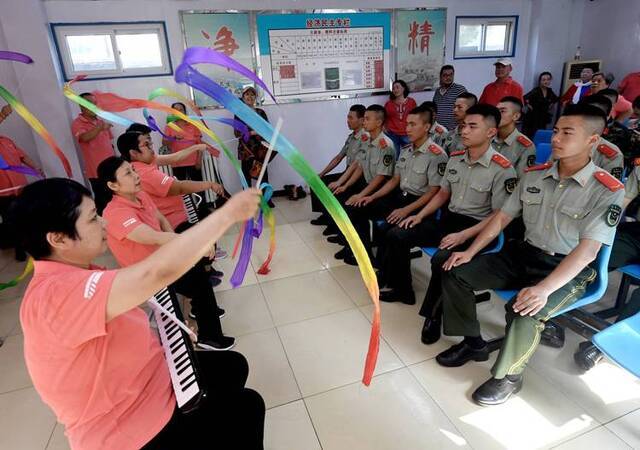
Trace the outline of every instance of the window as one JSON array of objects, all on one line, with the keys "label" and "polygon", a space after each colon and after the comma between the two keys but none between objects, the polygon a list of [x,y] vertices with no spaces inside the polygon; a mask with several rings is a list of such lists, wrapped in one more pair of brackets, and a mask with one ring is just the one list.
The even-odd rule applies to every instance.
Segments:
[{"label": "window", "polygon": [[456,17],[456,27],[454,59],[513,56],[515,52],[515,45],[518,16],[501,16],[497,17]]},{"label": "window", "polygon": [[68,24],[51,24],[52,31],[64,77],[67,81],[80,74],[87,75],[87,79],[98,79],[128,77],[172,75],[172,70],[164,22],[138,22],[132,23]]}]

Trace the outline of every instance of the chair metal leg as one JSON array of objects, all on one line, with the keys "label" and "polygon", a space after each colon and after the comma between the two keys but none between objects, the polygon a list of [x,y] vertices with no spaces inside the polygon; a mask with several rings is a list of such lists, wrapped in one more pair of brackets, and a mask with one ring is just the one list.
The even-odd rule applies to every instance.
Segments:
[{"label": "chair metal leg", "polygon": [[605,309],[601,311],[596,312],[595,315],[601,318],[609,318],[619,314],[625,303],[627,298],[630,287],[634,279],[630,276],[626,274],[623,274],[622,278],[616,299],[614,307]]}]

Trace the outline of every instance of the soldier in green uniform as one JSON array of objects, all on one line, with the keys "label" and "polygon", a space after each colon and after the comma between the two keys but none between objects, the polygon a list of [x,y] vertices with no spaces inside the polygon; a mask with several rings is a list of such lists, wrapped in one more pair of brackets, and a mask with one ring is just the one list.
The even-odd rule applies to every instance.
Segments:
[{"label": "soldier in green uniform", "polygon": [[[440,266],[445,261],[450,249],[463,245],[480,231],[493,211],[501,207],[508,194],[514,190],[516,185],[516,173],[508,160],[491,147],[491,142],[495,135],[500,118],[499,111],[494,106],[479,104],[468,109],[462,128],[462,137],[467,150],[451,153],[438,192],[418,214],[408,217],[386,233],[383,239],[386,255],[380,259],[380,284],[384,286],[379,297],[383,301],[400,301],[406,304],[415,304],[410,265],[410,249],[415,246],[440,246],[441,250],[432,259],[432,276],[429,287],[428,295],[439,299],[439,266],[433,263],[441,257]],[[435,213],[442,207],[442,219],[438,221],[433,220]],[[432,316],[424,311],[432,305],[423,306],[421,314]],[[448,203],[448,208],[443,208]]]},{"label": "soldier in green uniform", "polygon": [[429,130],[429,136],[432,141],[437,145],[442,146],[446,137],[448,131],[446,127],[437,122],[437,104],[432,101],[425,101],[419,106],[428,108],[431,112],[433,118],[431,127]]},{"label": "soldier in green uniform", "polygon": [[534,165],[536,160],[536,150],[535,146],[531,140],[517,130],[516,125],[521,116],[521,112],[523,107],[521,100],[515,97],[508,96],[501,99],[497,106],[501,114],[501,119],[496,137],[494,138],[493,147],[510,161],[514,167],[519,178],[521,178],[525,169]]},{"label": "soldier in green uniform", "polygon": [[[429,133],[432,123],[432,115],[429,109],[421,105],[408,113],[407,120],[407,136],[412,143],[402,149],[392,177],[376,191],[362,198],[351,206],[347,206],[346,210],[367,251],[371,254],[371,241],[369,229],[369,220],[377,220],[386,219],[384,225],[378,227],[380,233],[384,233],[389,228],[424,206],[437,193],[448,159],[443,149],[431,140]],[[356,265],[355,258],[349,254],[343,259],[347,264]],[[378,249],[378,256],[385,252],[380,245]]]},{"label": "soldier in green uniform", "polygon": [[462,142],[461,133],[461,125],[462,125],[468,108],[477,104],[477,98],[473,93],[465,92],[458,95],[455,101],[453,110],[454,118],[457,124],[456,128],[449,130],[444,138],[442,146],[448,155],[455,151],[465,150],[465,147]]},{"label": "soldier in green uniform", "polygon": [[[601,245],[612,245],[616,227],[621,217],[624,192],[622,183],[590,161],[591,150],[605,126],[606,117],[601,110],[591,105],[580,104],[568,106],[554,128],[552,143],[554,162],[532,167],[519,183],[516,191],[465,251],[453,253],[443,266],[442,285],[444,312],[444,331],[447,335],[464,336],[464,340],[439,354],[436,359],[439,364],[448,367],[460,366],[471,360],[483,361],[489,358],[488,346],[481,336],[473,290],[490,289],[521,289],[506,305],[506,336],[491,372],[493,376],[473,393],[473,401],[484,406],[503,403],[522,388],[522,374],[528,361],[536,349],[546,322],[557,311],[572,304],[583,295],[588,284],[596,279],[596,271],[588,265],[596,259]],[[510,241],[500,253],[475,256],[493,240],[512,219],[522,215],[526,227],[525,241]]]},{"label": "soldier in green uniform", "polygon": [[[341,150],[327,165],[318,175],[327,185],[339,179],[345,172],[329,174],[342,160],[346,158],[346,168],[350,167],[359,151],[362,136],[364,132],[363,127],[364,115],[366,109],[364,105],[356,104],[350,107],[347,117],[347,125],[351,132],[348,136]],[[310,221],[312,225],[327,225],[329,222],[327,212],[312,190],[311,197],[312,211],[322,213],[316,218]]]}]

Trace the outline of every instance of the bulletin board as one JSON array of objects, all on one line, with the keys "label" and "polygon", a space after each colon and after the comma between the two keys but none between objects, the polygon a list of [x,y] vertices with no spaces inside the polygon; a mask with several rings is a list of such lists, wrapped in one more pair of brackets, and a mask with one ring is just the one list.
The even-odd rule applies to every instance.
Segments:
[{"label": "bulletin board", "polygon": [[396,36],[396,64],[395,68],[398,79],[402,79],[408,84],[411,91],[418,91],[435,89],[439,84],[439,71],[444,63],[445,37],[446,27],[446,8],[437,9],[396,10],[395,32]]},{"label": "bulletin board", "polygon": [[301,100],[364,94],[388,90],[391,77],[391,12],[350,13],[258,14],[256,20],[258,43],[258,58],[264,82],[271,88],[277,100],[297,99]]}]

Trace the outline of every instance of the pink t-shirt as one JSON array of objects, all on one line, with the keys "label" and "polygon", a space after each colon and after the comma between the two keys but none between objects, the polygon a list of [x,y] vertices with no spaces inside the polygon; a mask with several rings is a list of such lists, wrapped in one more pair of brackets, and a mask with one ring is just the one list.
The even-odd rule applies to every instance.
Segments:
[{"label": "pink t-shirt", "polygon": [[101,119],[97,118],[89,119],[80,113],[72,123],[72,133],[80,148],[84,162],[84,167],[85,175],[89,178],[97,178],[97,168],[100,163],[107,158],[114,155],[114,151],[112,142],[113,136],[110,130],[103,130],[92,140],[85,142],[81,142],[79,138],[80,135],[95,128],[99,124],[105,123]]},{"label": "pink t-shirt", "polygon": [[55,413],[59,422],[64,424],[71,447],[75,450],[95,450],[104,449],[135,450],[148,442],[169,422],[176,405],[169,373],[163,351],[156,336],[151,330],[145,313],[137,307],[106,322],[106,306],[110,290],[117,271],[107,271],[93,267],[88,270],[52,261],[36,261],[34,275],[27,289],[20,310],[20,318],[24,334],[24,354],[27,367],[35,388],[43,400]]},{"label": "pink t-shirt", "polygon": [[[14,171],[6,170],[0,170],[0,196],[15,196],[21,191],[17,190],[14,190],[2,192],[4,190],[14,187],[22,186],[28,183],[25,175]],[[16,166],[24,164],[22,158],[26,156],[22,149],[16,146],[12,140],[4,136],[0,136],[0,156],[7,164]]]},{"label": "pink t-shirt", "polygon": [[141,179],[143,191],[149,195],[159,210],[167,219],[174,229],[180,224],[187,221],[187,215],[181,195],[169,195],[169,190],[176,179],[161,172],[154,163],[148,164],[136,161],[131,163]]},{"label": "pink t-shirt", "polygon": [[626,113],[632,109],[632,103],[625,98],[621,95],[619,95],[617,100],[613,107],[611,114],[613,118],[617,118],[620,115]]},{"label": "pink t-shirt", "polygon": [[[177,138],[179,140],[172,141],[168,141],[168,146],[172,154],[196,144],[202,143],[202,135],[198,128],[187,122],[183,122],[181,121],[179,125],[183,132],[179,132],[168,126],[165,128],[164,133],[169,136]],[[197,162],[198,153],[196,152],[179,162],[172,164],[173,167],[195,166]]]},{"label": "pink t-shirt", "polygon": [[147,245],[132,241],[126,237],[143,223],[156,231],[162,231],[157,214],[157,208],[150,197],[144,192],[139,192],[137,196],[139,204],[117,195],[110,201],[103,212],[103,217],[106,223],[107,239],[108,245],[113,255],[121,267],[127,267],[144,259],[159,249],[157,245]]}]

